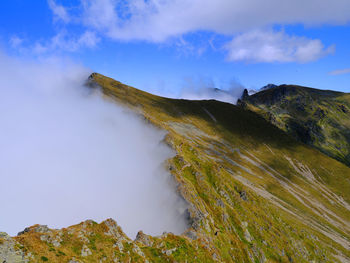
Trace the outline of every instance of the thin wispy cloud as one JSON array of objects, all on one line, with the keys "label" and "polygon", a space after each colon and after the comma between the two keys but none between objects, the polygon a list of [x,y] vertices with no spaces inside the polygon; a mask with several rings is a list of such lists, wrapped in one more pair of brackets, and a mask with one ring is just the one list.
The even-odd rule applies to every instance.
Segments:
[{"label": "thin wispy cloud", "polygon": [[97,36],[95,32],[90,31],[86,31],[80,34],[76,35],[68,34],[66,30],[60,30],[57,34],[50,38],[45,40],[39,40],[35,42],[30,44],[24,45],[24,40],[20,38],[14,37],[10,39],[11,47],[22,53],[30,53],[36,55],[54,54],[61,51],[68,52],[74,52],[80,50],[84,48],[95,48],[100,41],[100,37]]},{"label": "thin wispy cloud", "polygon": [[198,78],[192,77],[188,78],[185,78],[183,86],[178,98],[184,99],[197,100],[210,100],[212,99],[233,104],[236,104],[238,99],[240,99],[243,93],[245,87],[236,80],[234,79],[228,82],[223,82],[218,85],[213,79],[201,77]]},{"label": "thin wispy cloud", "polygon": [[340,69],[331,71],[327,74],[331,75],[336,76],[334,75],[339,75],[350,74],[350,68],[346,68],[344,69]]},{"label": "thin wispy cloud", "polygon": [[24,39],[18,36],[15,35],[11,37],[9,41],[10,44],[12,48],[17,48],[22,45],[22,44],[24,41]]},{"label": "thin wispy cloud", "polygon": [[66,23],[70,22],[71,18],[68,12],[64,6],[62,5],[57,4],[54,0],[47,0],[49,7],[53,13],[54,14],[54,18],[57,22],[57,20],[61,20]]}]

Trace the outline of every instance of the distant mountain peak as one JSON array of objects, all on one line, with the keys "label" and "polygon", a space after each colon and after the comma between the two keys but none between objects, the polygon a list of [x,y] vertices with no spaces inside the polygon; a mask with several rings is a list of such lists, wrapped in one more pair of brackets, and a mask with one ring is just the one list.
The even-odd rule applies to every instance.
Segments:
[{"label": "distant mountain peak", "polygon": [[258,113],[273,124],[291,135],[295,138],[316,148],[328,155],[350,166],[350,135],[349,131],[350,127],[350,117],[349,113],[350,105],[350,94],[340,92],[331,90],[322,90],[295,85],[287,85],[285,84],[277,86],[273,84],[268,84],[258,92],[250,96],[243,96],[240,105],[245,107]]}]

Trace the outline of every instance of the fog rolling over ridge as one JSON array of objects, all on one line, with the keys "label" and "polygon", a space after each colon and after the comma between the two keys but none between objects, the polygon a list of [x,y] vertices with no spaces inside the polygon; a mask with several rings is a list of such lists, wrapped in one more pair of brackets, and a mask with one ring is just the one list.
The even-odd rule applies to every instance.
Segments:
[{"label": "fog rolling over ridge", "polygon": [[46,224],[53,228],[65,227],[89,219],[97,221],[113,218],[132,239],[142,229],[145,233],[156,235],[166,231],[179,234],[186,229],[186,223],[184,213],[186,206],[176,193],[169,174],[164,167],[164,161],[175,154],[162,142],[165,133],[147,124],[137,116],[114,104],[103,99],[100,93],[82,85],[90,72],[82,67],[53,60],[40,63],[20,61],[1,54],[0,63],[1,94],[0,99],[0,167],[1,189],[0,194],[1,206],[0,229],[12,235],[33,224]]},{"label": "fog rolling over ridge", "polygon": [[179,97],[183,99],[198,100],[210,100],[212,99],[233,104],[236,104],[238,99],[240,99],[243,93],[244,86],[234,79],[227,83],[227,82],[220,83],[219,86],[213,79],[201,77],[193,77],[191,78],[186,78],[183,88]]}]

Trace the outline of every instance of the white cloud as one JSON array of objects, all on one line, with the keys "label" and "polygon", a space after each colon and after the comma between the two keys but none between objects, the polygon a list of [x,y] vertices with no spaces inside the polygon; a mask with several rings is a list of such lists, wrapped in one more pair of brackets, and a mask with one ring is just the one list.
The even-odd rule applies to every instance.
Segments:
[{"label": "white cloud", "polygon": [[82,22],[86,25],[96,29],[109,32],[109,31],[114,30],[114,26],[115,28],[119,19],[115,9],[117,2],[113,0],[101,0],[97,1],[85,0],[80,0],[83,8],[83,13]]},{"label": "white cloud", "polygon": [[[183,34],[205,31],[228,36],[234,36],[241,33],[229,44],[233,45],[239,40],[263,29],[270,29],[277,25],[301,24],[305,26],[317,26],[326,24],[335,25],[344,25],[350,21],[350,5],[348,0],[296,0],[292,1],[270,0],[165,0],[80,0],[80,5],[70,9],[78,12],[73,15],[68,12],[69,8],[58,4],[53,0],[47,0],[56,17],[66,22],[77,23],[83,26],[90,35],[76,41],[63,39],[59,33],[52,41],[59,39],[57,47],[62,47],[66,50],[76,50],[82,46],[92,47],[99,41],[97,36],[122,41],[141,40],[158,43],[173,38],[181,41]],[[260,49],[259,54],[240,49],[241,55],[229,52],[229,58],[235,60],[245,60],[269,62],[277,61],[286,62],[307,62],[315,60],[335,50],[331,47],[326,50],[320,40],[289,36],[281,32],[270,33],[265,31],[265,35],[275,38],[278,42]],[[42,50],[41,46],[48,46],[40,43],[37,50]],[[272,57],[268,59],[264,54],[271,53]],[[204,49],[198,48],[198,52],[191,52],[200,54]]]},{"label": "white cloud", "polygon": [[200,77],[198,78],[191,77],[185,79],[184,85],[179,95],[174,97],[183,99],[198,100],[210,100],[212,99],[220,101],[227,102],[232,104],[236,104],[238,99],[242,96],[244,88],[245,87],[235,80],[234,79],[227,83],[228,82],[215,83],[214,79]]},{"label": "white cloud", "polygon": [[177,36],[199,30],[206,30],[221,34],[233,34],[267,26],[291,24],[299,23],[310,26],[324,24],[343,24],[350,21],[350,5],[348,0],[310,0],[306,1],[302,0],[287,1],[273,0],[213,0],[134,0],[122,1],[104,0],[98,1],[82,0],[84,9],[83,18],[85,25],[95,29],[112,38],[122,40],[144,40],[156,42],[163,41],[170,37]]},{"label": "white cloud", "polygon": [[23,46],[23,39],[16,36],[12,37],[9,41],[12,48],[16,48],[22,53],[27,53],[42,54],[53,53],[61,51],[65,51],[72,52],[77,51],[83,48],[94,48],[99,43],[100,39],[96,30],[90,30],[85,28],[82,33],[75,33],[70,31],[65,25],[71,23],[77,23],[79,20],[70,15],[67,7],[57,4],[55,0],[47,0],[49,7],[53,13],[55,21],[62,20],[64,23],[63,27],[60,27],[56,34],[50,38],[47,38],[43,40],[35,41],[34,43]]},{"label": "white cloud", "polygon": [[88,31],[86,31],[81,35],[77,41],[77,45],[79,46],[83,46],[91,48],[95,47],[96,45],[99,41],[99,39],[94,32]]},{"label": "white cloud", "polygon": [[0,164],[1,183],[0,200],[7,200],[1,205],[0,231],[5,231],[13,235],[30,225],[37,224],[46,224],[54,228],[66,227],[88,219],[99,221],[112,217],[132,239],[140,229],[151,235],[158,235],[165,231],[179,234],[186,229],[186,220],[183,213],[186,206],[176,193],[169,172],[165,170],[164,162],[175,154],[162,141],[166,133],[144,122],[140,117],[116,104],[104,99],[98,90],[88,88],[83,85],[90,72],[80,66],[57,59],[45,61],[41,63],[10,58],[0,52],[0,111],[7,114],[0,114],[1,131],[0,136]]},{"label": "white cloud", "polygon": [[258,62],[297,62],[302,63],[314,61],[330,53],[334,52],[334,46],[327,47],[326,49],[319,39],[310,39],[303,37],[286,35],[283,31],[279,32],[271,31],[253,31],[244,33],[234,37],[232,41],[228,43],[225,47],[228,52],[228,60],[233,61]]},{"label": "white cloud", "polygon": [[91,31],[86,31],[78,37],[74,37],[68,36],[65,31],[61,31],[49,40],[45,42],[39,42],[35,43],[33,48],[31,49],[34,53],[39,54],[50,52],[54,52],[60,50],[68,51],[71,52],[76,51],[82,48],[91,48],[95,47],[100,40],[96,35],[96,33]]},{"label": "white cloud", "polygon": [[61,20],[66,23],[70,21],[71,19],[65,7],[61,5],[59,5],[54,1],[56,0],[48,0],[48,4],[50,8],[53,13],[56,20]]},{"label": "white cloud", "polygon": [[346,69],[341,69],[332,71],[327,74],[331,75],[337,75],[350,74],[350,68],[344,68]]}]

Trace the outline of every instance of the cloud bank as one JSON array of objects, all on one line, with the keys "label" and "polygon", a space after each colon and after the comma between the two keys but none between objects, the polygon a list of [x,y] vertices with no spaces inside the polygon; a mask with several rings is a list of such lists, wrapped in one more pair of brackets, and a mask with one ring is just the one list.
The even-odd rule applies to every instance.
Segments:
[{"label": "cloud bank", "polygon": [[19,60],[0,54],[0,113],[1,132],[0,137],[0,166],[1,186],[0,197],[2,201],[0,223],[0,229],[13,235],[30,225],[37,224],[46,224],[54,228],[65,227],[87,219],[101,221],[109,217],[114,218],[127,234],[133,238],[141,228],[145,233],[156,235],[167,230],[178,234],[185,230],[186,224],[184,214],[185,204],[177,195],[169,173],[165,171],[164,161],[175,154],[161,141],[165,136],[164,132],[147,125],[137,116],[114,104],[103,99],[99,92],[87,88],[82,85],[90,72],[82,67],[53,60],[37,63]]}]

